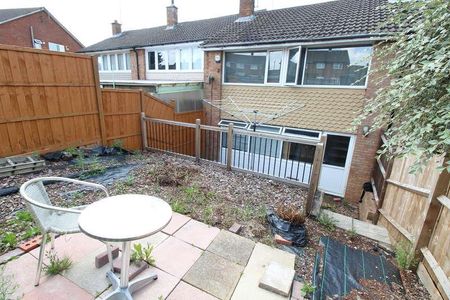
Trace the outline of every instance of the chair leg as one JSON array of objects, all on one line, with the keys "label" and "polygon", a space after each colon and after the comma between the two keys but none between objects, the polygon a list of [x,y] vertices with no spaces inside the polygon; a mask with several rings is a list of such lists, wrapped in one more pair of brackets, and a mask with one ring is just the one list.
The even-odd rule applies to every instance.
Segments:
[{"label": "chair leg", "polygon": [[55,233],[50,233],[51,241],[51,250],[54,250],[55,237]]},{"label": "chair leg", "polygon": [[43,260],[45,252],[46,241],[47,237],[47,232],[43,232],[42,240],[41,245],[39,256],[37,269],[35,281],[35,286],[38,286],[39,284],[42,267]]}]

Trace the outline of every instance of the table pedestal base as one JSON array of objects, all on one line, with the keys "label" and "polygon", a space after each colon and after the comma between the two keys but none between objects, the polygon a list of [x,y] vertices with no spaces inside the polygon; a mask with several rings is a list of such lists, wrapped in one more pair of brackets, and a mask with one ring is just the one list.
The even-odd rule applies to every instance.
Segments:
[{"label": "table pedestal base", "polygon": [[108,271],[106,275],[109,280],[112,284],[112,292],[103,299],[116,300],[133,300],[131,294],[147,285],[148,284],[154,281],[158,278],[157,274],[151,274],[146,276],[142,278],[136,279],[129,283],[128,287],[122,288],[120,286],[120,280],[112,271]]}]

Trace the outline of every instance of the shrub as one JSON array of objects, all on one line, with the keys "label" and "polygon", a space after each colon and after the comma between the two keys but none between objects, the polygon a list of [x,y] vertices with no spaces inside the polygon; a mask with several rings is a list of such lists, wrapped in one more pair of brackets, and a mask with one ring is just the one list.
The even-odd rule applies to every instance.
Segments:
[{"label": "shrub", "polygon": [[396,245],[395,250],[395,257],[399,268],[403,270],[411,269],[416,266],[417,262],[415,258],[415,253],[411,243],[407,242],[400,242]]}]

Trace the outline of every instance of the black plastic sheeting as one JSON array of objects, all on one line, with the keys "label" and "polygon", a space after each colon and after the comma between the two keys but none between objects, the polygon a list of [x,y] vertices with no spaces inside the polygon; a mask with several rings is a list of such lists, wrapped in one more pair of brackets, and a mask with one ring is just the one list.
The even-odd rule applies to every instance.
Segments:
[{"label": "black plastic sheeting", "polygon": [[16,193],[19,191],[19,188],[15,186],[11,186],[13,187],[9,187],[1,188],[0,191],[0,197],[1,197]]},{"label": "black plastic sheeting", "polygon": [[287,240],[292,241],[293,246],[302,247],[306,246],[307,242],[307,232],[304,224],[299,225],[293,224],[278,217],[274,211],[268,209],[267,215],[267,219],[271,227],[272,232],[278,234]]},{"label": "black plastic sheeting", "polygon": [[[85,157],[106,156],[111,156],[126,155],[131,153],[124,149],[119,148],[115,147],[109,147],[99,146],[94,148],[80,149]],[[56,161],[62,161],[60,160],[68,161],[73,159],[74,157],[72,154],[66,151],[54,151],[56,152],[51,152],[43,154],[42,157],[46,160],[55,162]]]},{"label": "black plastic sheeting", "polygon": [[[320,241],[324,248],[322,264],[320,254],[316,255],[315,263],[313,271],[313,284],[316,288],[312,299],[317,300],[327,299],[327,297],[338,298],[349,294],[353,289],[364,290],[364,287],[359,283],[359,279],[375,280],[390,286],[394,283],[402,286],[400,274],[397,268],[382,256],[374,255],[364,251],[351,248],[346,245],[328,237],[322,237]],[[321,264],[323,268],[320,270]]]}]

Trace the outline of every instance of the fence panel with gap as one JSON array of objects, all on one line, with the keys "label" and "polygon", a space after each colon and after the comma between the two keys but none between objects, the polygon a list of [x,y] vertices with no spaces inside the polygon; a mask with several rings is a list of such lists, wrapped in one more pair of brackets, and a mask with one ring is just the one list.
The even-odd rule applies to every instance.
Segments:
[{"label": "fence panel with gap", "polygon": [[[196,126],[196,124],[157,119],[144,117],[144,121],[147,127],[147,139],[149,148],[192,157],[196,157],[196,143],[198,144],[200,149],[198,159],[215,162],[221,165],[228,165],[231,169],[235,169],[254,173],[308,187],[310,183],[313,164],[315,147],[320,141],[316,140],[296,138],[282,135],[237,129],[231,129],[231,142],[228,138],[230,128],[205,125]],[[199,130],[199,137],[196,141],[196,131]],[[233,146],[230,152],[228,148],[229,143]]]}]

